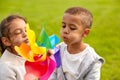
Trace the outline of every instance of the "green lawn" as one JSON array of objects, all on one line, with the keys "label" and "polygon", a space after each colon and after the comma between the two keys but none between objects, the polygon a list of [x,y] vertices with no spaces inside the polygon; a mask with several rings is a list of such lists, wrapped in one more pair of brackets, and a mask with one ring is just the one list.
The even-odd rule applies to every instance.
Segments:
[{"label": "green lawn", "polygon": [[105,63],[102,68],[101,75],[101,80],[120,80],[120,76],[119,78],[120,72],[120,63],[119,65],[120,57],[120,36],[119,31],[120,33],[120,0],[0,0],[0,21],[5,17],[10,14],[14,14],[15,13],[20,14],[26,17],[30,25],[30,26],[36,33],[38,35],[41,29],[41,25],[44,23],[46,23],[46,30],[49,35],[54,34],[56,34],[58,37],[61,25],[61,20],[64,12],[68,7],[75,6],[82,6],[88,9],[93,13],[94,19],[92,29],[90,34],[85,40],[85,41],[95,48],[99,55],[100,55],[105,58]]}]

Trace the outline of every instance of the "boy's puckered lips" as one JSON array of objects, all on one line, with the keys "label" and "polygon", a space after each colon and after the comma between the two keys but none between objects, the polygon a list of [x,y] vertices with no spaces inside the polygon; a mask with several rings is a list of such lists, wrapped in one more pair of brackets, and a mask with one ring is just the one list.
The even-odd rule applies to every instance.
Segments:
[{"label": "boy's puckered lips", "polygon": [[64,41],[68,41],[69,39],[67,36],[63,36],[63,39]]}]

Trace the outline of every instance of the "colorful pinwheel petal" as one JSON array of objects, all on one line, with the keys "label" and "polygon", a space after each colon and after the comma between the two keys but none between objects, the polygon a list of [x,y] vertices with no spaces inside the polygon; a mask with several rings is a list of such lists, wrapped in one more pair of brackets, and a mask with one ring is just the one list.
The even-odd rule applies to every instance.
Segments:
[{"label": "colorful pinwheel petal", "polygon": [[[59,43],[60,40],[59,39],[56,35],[51,35],[53,36],[48,37],[47,33],[46,33],[44,28],[43,28],[39,37],[38,38],[37,43],[36,40],[35,32],[29,28],[29,24],[26,25],[26,26],[28,38],[30,45],[26,44],[27,43],[23,43],[18,47],[19,46],[15,46],[15,50],[17,51],[19,55],[23,57],[25,59],[26,59],[25,65],[26,73],[24,79],[25,80],[48,80],[51,74],[57,66],[58,67],[59,67],[61,62],[60,61],[60,52],[59,48],[55,47],[55,45]],[[47,52],[49,49],[53,49],[54,51],[54,55],[48,56],[47,57]]]}]

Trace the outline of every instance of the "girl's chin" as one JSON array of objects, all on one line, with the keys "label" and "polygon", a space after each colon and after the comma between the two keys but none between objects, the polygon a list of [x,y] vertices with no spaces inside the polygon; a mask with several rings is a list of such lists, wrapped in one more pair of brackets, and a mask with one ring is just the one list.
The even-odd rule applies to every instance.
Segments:
[{"label": "girl's chin", "polygon": [[29,45],[31,44],[27,43],[25,44]]}]

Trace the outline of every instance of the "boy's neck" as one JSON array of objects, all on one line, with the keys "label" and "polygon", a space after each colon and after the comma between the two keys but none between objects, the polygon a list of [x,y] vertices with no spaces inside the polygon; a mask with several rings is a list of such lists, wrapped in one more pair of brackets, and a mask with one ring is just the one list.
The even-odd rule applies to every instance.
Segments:
[{"label": "boy's neck", "polygon": [[84,43],[82,43],[79,45],[72,46],[74,45],[70,46],[67,46],[67,49],[70,54],[76,54],[81,52],[88,46]]}]

